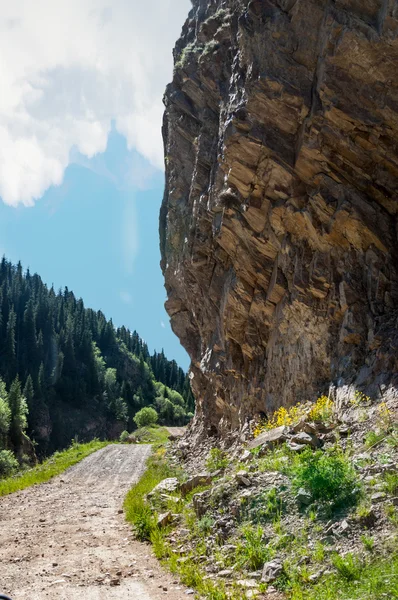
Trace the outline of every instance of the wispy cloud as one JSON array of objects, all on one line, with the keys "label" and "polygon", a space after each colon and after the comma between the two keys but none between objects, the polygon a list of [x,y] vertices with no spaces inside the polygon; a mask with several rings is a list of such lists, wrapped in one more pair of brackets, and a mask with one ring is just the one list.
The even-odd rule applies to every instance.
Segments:
[{"label": "wispy cloud", "polygon": [[[160,133],[163,90],[172,73],[171,50],[190,7],[190,0],[153,0],[149,9],[145,3],[128,0],[42,0],[35,2],[15,0],[11,2],[1,2],[0,31],[0,64],[2,75],[0,102],[0,195],[5,203],[31,205],[49,186],[60,184],[74,147],[83,155],[90,157],[105,150],[112,120],[118,132],[126,137],[129,149],[134,149],[151,162],[152,169],[162,169],[163,153]],[[131,177],[143,186],[141,174],[132,170]]]},{"label": "wispy cloud", "polygon": [[161,320],[160,324],[162,328],[165,328],[166,326],[164,322],[162,321]]},{"label": "wispy cloud", "polygon": [[[134,150],[128,151],[124,144],[120,141],[125,139],[118,135],[116,135],[113,128],[112,136],[108,138],[107,152],[98,154],[91,158],[81,153],[75,148],[72,149],[70,155],[70,162],[84,167],[109,180],[117,189],[126,191],[137,190],[141,191],[150,189],[158,185],[161,174],[158,168],[152,164],[140,154]],[[110,157],[112,158],[112,164],[107,164]]]},{"label": "wispy cloud", "polygon": [[121,290],[119,296],[120,294],[120,298],[124,304],[132,304],[133,299],[131,294],[127,291],[123,290]]}]

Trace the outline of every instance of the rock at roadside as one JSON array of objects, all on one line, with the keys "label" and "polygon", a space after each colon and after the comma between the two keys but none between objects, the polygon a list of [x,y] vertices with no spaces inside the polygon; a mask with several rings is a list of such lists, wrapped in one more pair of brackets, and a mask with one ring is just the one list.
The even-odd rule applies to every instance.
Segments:
[{"label": "rock at roadside", "polygon": [[312,500],[312,497],[310,493],[303,488],[300,488],[297,493],[296,495],[296,499],[298,503],[303,505],[307,505],[311,504]]},{"label": "rock at roadside", "polygon": [[238,485],[248,487],[251,485],[250,478],[249,480],[247,471],[242,470],[238,472],[237,472],[235,476],[236,482],[237,480]]},{"label": "rock at roadside", "polygon": [[241,456],[240,457],[240,462],[247,462],[251,460],[252,460],[253,456],[251,452],[248,450],[244,450]]},{"label": "rock at roadside", "polygon": [[307,447],[306,445],[302,444],[298,444],[290,442],[288,442],[287,445],[288,448],[294,452],[299,453],[304,451]]},{"label": "rock at roadside", "polygon": [[316,435],[308,433],[307,433],[303,431],[296,434],[291,438],[291,442],[292,442],[299,445],[306,445],[310,446],[315,449],[316,448],[317,448],[321,445],[319,440]]},{"label": "rock at roadside", "polygon": [[282,561],[278,559],[275,559],[271,561],[264,564],[262,575],[261,582],[266,583],[270,583],[274,581],[282,574],[283,570],[283,566]]},{"label": "rock at roadside", "polygon": [[377,492],[371,496],[371,499],[372,503],[377,503],[382,501],[386,498],[386,494],[383,492]]},{"label": "rock at roadside", "polygon": [[196,514],[198,518],[200,518],[206,513],[208,506],[208,492],[202,492],[194,495],[192,499],[193,507]]},{"label": "rock at roadside", "polygon": [[312,424],[308,422],[304,419],[303,419],[299,421],[299,422],[292,426],[292,431],[295,433],[303,432],[316,435],[317,431],[317,429],[314,424]]},{"label": "rock at roadside", "polygon": [[194,476],[185,482],[180,485],[180,490],[183,497],[192,491],[197,487],[201,486],[210,485],[212,480],[212,476],[207,473],[201,473],[203,474],[198,474]]},{"label": "rock at roadside", "polygon": [[178,491],[180,488],[180,484],[177,478],[168,478],[163,480],[152,489],[152,491],[148,494],[148,498],[150,498],[157,493],[161,493],[165,492],[172,493]]},{"label": "rock at roadside", "polygon": [[281,444],[287,440],[288,430],[287,426],[281,426],[274,429],[269,430],[262,433],[248,443],[248,449],[252,449],[266,444],[273,445]]},{"label": "rock at roadside", "polygon": [[168,512],[160,514],[158,517],[157,521],[157,525],[159,528],[163,528],[170,524],[172,520],[172,515],[170,511],[168,511]]}]

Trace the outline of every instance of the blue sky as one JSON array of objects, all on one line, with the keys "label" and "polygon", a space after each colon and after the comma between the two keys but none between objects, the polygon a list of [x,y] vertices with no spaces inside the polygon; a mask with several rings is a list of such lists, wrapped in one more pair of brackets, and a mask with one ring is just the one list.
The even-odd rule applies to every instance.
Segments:
[{"label": "blue sky", "polygon": [[46,283],[57,288],[66,286],[83,299],[86,306],[103,311],[108,318],[112,318],[116,326],[122,325],[135,329],[147,342],[152,350],[164,348],[167,356],[175,359],[186,370],[189,358],[170,328],[168,317],[164,309],[165,294],[162,275],[159,266],[158,215],[163,192],[164,174],[134,151],[128,151],[124,137],[113,130],[109,138],[106,152],[89,160],[77,152],[72,153],[74,162],[67,167],[62,186],[50,188],[32,207],[18,206],[13,208],[0,202],[0,250],[14,262],[21,260],[25,268],[29,266],[32,272],[38,272]]},{"label": "blue sky", "polygon": [[0,253],[40,274],[46,283],[57,288],[67,286],[90,307],[102,310],[114,323],[136,329],[152,349],[162,350],[185,368],[189,365],[187,355],[172,332],[164,309],[165,293],[159,264],[158,215],[163,192],[162,98],[166,85],[172,78],[172,50],[191,6],[190,0],[153,0],[150,8],[135,0],[42,0],[38,3],[15,0],[3,4],[0,16],[0,61],[2,74],[0,104]]}]

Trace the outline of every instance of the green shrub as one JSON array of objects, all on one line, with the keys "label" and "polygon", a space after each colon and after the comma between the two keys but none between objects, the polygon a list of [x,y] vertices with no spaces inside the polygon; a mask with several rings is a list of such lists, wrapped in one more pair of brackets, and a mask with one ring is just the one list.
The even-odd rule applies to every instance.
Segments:
[{"label": "green shrub", "polygon": [[363,567],[359,559],[350,553],[343,557],[337,554],[332,557],[332,562],[339,574],[342,578],[348,581],[356,581],[360,579]]},{"label": "green shrub", "polygon": [[324,452],[320,450],[314,452],[309,448],[297,457],[291,469],[293,476],[293,487],[296,489],[303,488],[310,492],[314,501],[323,501],[329,502],[336,506],[344,504],[352,504],[357,497],[358,485],[357,476],[348,459],[342,452],[336,449],[329,452]]},{"label": "green shrub", "polygon": [[271,488],[270,490],[264,491],[256,495],[248,500],[246,506],[242,508],[242,514],[244,518],[253,523],[262,523],[277,518],[281,515],[283,508],[283,503],[281,498],[278,494],[276,488]]},{"label": "green shrub", "polygon": [[375,543],[373,538],[369,536],[363,535],[361,536],[361,540],[365,548],[370,552],[372,552],[374,548],[374,543]]},{"label": "green shrub", "polygon": [[150,508],[146,503],[142,503],[139,507],[136,508],[133,522],[134,524],[134,530],[136,535],[138,539],[142,541],[151,539],[151,535],[155,528],[155,523],[153,511]]},{"label": "green shrub", "polygon": [[325,548],[321,541],[317,540],[315,543],[315,546],[313,552],[313,557],[314,561],[321,563],[325,560]]},{"label": "green shrub", "polygon": [[211,471],[215,471],[219,469],[223,469],[227,467],[229,463],[229,460],[225,452],[218,448],[212,448],[209,453],[206,463],[207,468]]},{"label": "green shrub", "polygon": [[197,526],[199,531],[204,534],[209,534],[213,528],[214,526],[214,519],[208,515],[205,515],[198,521]]},{"label": "green shrub", "polygon": [[217,50],[220,46],[219,42],[218,42],[215,40],[210,40],[210,41],[206,43],[204,48],[202,56],[212,53]]},{"label": "green shrub", "polygon": [[155,409],[149,407],[145,407],[136,413],[133,419],[139,429],[140,428],[150,426],[152,426],[156,424],[158,420],[158,415]]},{"label": "green shrub", "polygon": [[128,442],[127,441],[129,437],[129,432],[125,430],[120,434],[120,435],[119,441],[122,443]]},{"label": "green shrub", "polygon": [[254,570],[260,569],[269,558],[271,553],[263,539],[263,530],[261,526],[254,527],[250,525],[243,526],[241,531],[243,535],[244,541],[238,543],[236,551],[236,560],[239,566]]},{"label": "green shrub", "polygon": [[153,528],[150,534],[150,539],[153,549],[155,556],[160,560],[166,558],[169,552],[168,544],[167,544],[164,531],[163,531],[158,528]]},{"label": "green shrub", "polygon": [[363,522],[366,522],[370,517],[372,513],[371,508],[371,506],[368,501],[364,500],[366,501],[361,502],[357,508],[356,509],[355,514],[358,519]]},{"label": "green shrub", "polygon": [[8,477],[15,473],[19,465],[17,460],[13,454],[10,450],[0,450],[0,477]]},{"label": "green shrub", "polygon": [[288,470],[288,466],[291,465],[296,456],[296,453],[289,449],[286,444],[282,444],[282,445],[272,450],[269,450],[264,457],[260,458],[258,462],[258,467],[260,472],[274,471],[278,471],[282,473],[287,474]]},{"label": "green shrub", "polygon": [[182,68],[186,66],[192,56],[196,54],[201,51],[201,47],[197,46],[193,43],[189,43],[182,51],[178,59],[175,64],[175,68]]},{"label": "green shrub", "polygon": [[386,436],[386,432],[382,431],[381,432],[369,431],[365,437],[365,444],[367,448],[369,448],[377,444],[383,440]]},{"label": "green shrub", "polygon": [[384,490],[388,493],[394,496],[398,494],[398,474],[396,473],[386,473],[384,476]]}]

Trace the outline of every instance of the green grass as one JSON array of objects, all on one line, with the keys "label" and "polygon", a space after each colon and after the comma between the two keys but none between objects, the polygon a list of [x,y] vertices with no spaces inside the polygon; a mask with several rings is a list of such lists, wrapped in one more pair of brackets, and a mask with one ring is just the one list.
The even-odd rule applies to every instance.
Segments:
[{"label": "green grass", "polygon": [[388,437],[386,433],[387,432],[381,431],[376,433],[375,431],[369,431],[365,437],[365,445],[368,449],[378,444],[382,441]]},{"label": "green grass", "polygon": [[258,469],[260,472],[277,471],[286,474],[289,466],[294,459],[296,454],[288,448],[286,444],[281,445],[273,450],[268,451],[264,457],[258,460]]},{"label": "green grass", "polygon": [[384,476],[384,491],[394,496],[398,494],[398,474],[396,473],[386,473]]},{"label": "green grass", "polygon": [[363,535],[360,538],[364,546],[367,551],[371,552],[373,551],[375,542],[373,538],[369,536]]},{"label": "green grass", "polygon": [[278,519],[281,517],[283,510],[283,501],[276,488],[270,488],[270,490],[262,491],[258,494],[254,495],[249,499],[241,500],[242,503],[241,512],[243,519],[249,521],[254,524],[261,524],[267,521]]},{"label": "green grass", "polygon": [[159,448],[149,458],[147,462],[147,469],[137,484],[133,486],[126,496],[124,503],[124,508],[127,521],[133,525],[137,538],[141,540],[150,540],[153,532],[157,529],[156,522],[156,512],[154,512],[146,501],[145,496],[162,480],[169,477],[175,476],[175,471],[169,467],[164,456],[164,448]]},{"label": "green grass", "polygon": [[249,523],[242,526],[242,540],[238,543],[236,551],[236,561],[240,568],[246,567],[248,570],[253,571],[260,569],[270,557],[270,550],[267,546],[263,538],[264,532],[261,526],[254,527]]},{"label": "green grass", "polygon": [[225,452],[218,448],[212,448],[209,453],[208,457],[206,461],[206,466],[209,471],[212,472],[216,471],[220,469],[224,469],[228,466],[229,462],[228,456]]},{"label": "green grass", "polygon": [[371,562],[360,564],[353,558],[351,559],[346,557],[338,564],[337,573],[323,578],[316,584],[309,587],[298,584],[294,584],[290,600],[398,600],[398,554],[384,558],[378,558]]},{"label": "green grass", "polygon": [[335,555],[332,559],[333,564],[340,576],[342,578],[348,581],[356,581],[360,579],[363,567],[359,559],[353,554],[350,553],[343,557],[338,554]]},{"label": "green grass", "polygon": [[168,438],[170,434],[165,427],[157,426],[149,426],[147,427],[143,427],[135,431],[130,434],[137,439],[138,443],[149,444],[163,444],[168,442]]},{"label": "green grass", "polygon": [[41,464],[33,468],[23,471],[16,475],[0,480],[0,497],[22,490],[30,486],[43,483],[58,475],[77,463],[94,452],[106,446],[110,442],[102,442],[96,440],[83,444],[74,444],[66,450],[56,453]]}]

